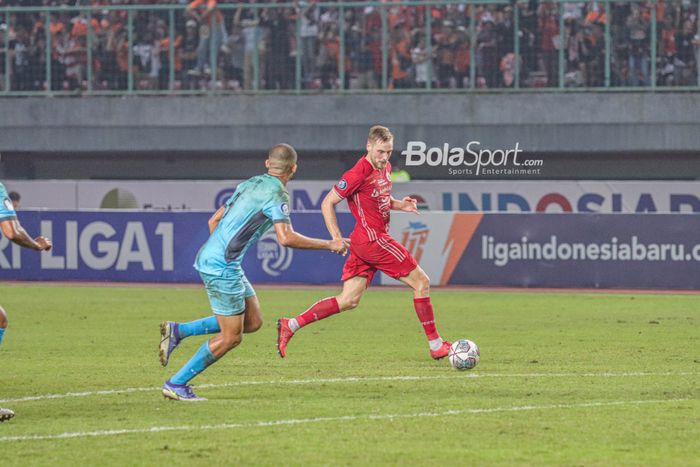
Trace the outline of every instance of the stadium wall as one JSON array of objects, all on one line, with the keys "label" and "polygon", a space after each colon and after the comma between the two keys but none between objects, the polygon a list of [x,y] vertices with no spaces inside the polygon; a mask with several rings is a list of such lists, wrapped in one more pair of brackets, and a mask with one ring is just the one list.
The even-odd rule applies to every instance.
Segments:
[{"label": "stadium wall", "polygon": [[275,140],[284,140],[304,151],[328,151],[361,148],[369,125],[379,122],[392,127],[397,135],[397,147],[402,147],[410,140],[421,140],[430,145],[462,144],[468,139],[478,138],[491,147],[508,147],[518,140],[523,148],[532,151],[696,151],[700,144],[700,93],[567,92],[563,93],[391,94],[273,96],[257,95],[195,97],[77,98],[0,98],[0,151],[18,150],[35,151],[227,151],[234,149],[245,151],[268,150],[272,134]]},{"label": "stadium wall", "polygon": [[[193,178],[243,178],[259,168],[261,157],[274,142],[285,141],[295,146],[306,158],[299,177],[324,178],[343,169],[362,149],[369,125],[380,122],[391,127],[397,135],[396,149],[405,148],[409,141],[423,141],[430,146],[463,146],[469,141],[478,141],[486,148],[512,148],[517,142],[526,154],[539,154],[550,160],[547,172],[541,178],[700,178],[700,94],[685,92],[585,92],[547,93],[502,93],[442,94],[262,95],[176,97],[6,98],[0,99],[0,151],[14,162],[0,167],[1,178]],[[418,178],[431,177],[428,168],[416,168],[411,172]],[[79,159],[78,155],[98,156],[100,165]],[[232,166],[230,156],[235,156],[236,166]],[[150,158],[147,165],[138,161]]]},{"label": "stadium wall", "polygon": [[[700,285],[700,243],[687,233],[700,231],[700,217],[689,214],[516,214],[443,213],[399,214],[392,216],[391,232],[418,260],[436,285],[480,285],[497,286],[698,289]],[[30,211],[22,213],[22,222],[29,232],[39,232],[55,241],[53,250],[39,255],[10,243],[5,237],[0,238],[0,280],[56,280],[158,282],[164,283],[197,282],[198,278],[192,264],[199,248],[208,236],[206,221],[210,213],[178,213]],[[329,252],[281,248],[272,230],[248,250],[243,266],[252,283],[338,283],[344,259]],[[295,230],[308,235],[327,237],[323,219],[318,213],[294,213]],[[350,233],[353,223],[351,214],[339,213],[339,223],[344,233]],[[393,280],[382,276],[375,280],[387,284]]]}]

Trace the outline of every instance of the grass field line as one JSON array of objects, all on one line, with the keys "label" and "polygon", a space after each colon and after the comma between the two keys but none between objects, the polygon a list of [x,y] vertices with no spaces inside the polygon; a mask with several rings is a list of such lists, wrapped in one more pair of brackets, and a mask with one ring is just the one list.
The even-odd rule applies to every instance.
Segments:
[{"label": "grass field line", "polygon": [[[691,376],[699,374],[692,372],[680,372],[676,373],[670,372],[651,373],[645,372],[628,372],[624,373],[538,373],[504,374],[455,373],[444,375],[416,376],[394,376],[322,378],[259,381],[249,380],[221,383],[211,383],[196,385],[197,388],[220,388],[242,386],[271,385],[296,385],[334,383],[378,382],[387,381],[421,381],[444,379],[494,378],[543,378],[552,377],[556,378],[577,377],[607,378],[626,377],[657,377],[680,376]],[[159,391],[161,387],[135,387],[129,388],[74,392],[28,396],[10,399],[0,399],[0,403],[13,403],[95,396],[114,395],[141,392]]]},{"label": "grass field line", "polygon": [[686,401],[690,399],[682,398],[680,399],[595,402],[572,404],[559,404],[465,409],[456,409],[439,412],[428,412],[354,415],[261,421],[257,421],[245,423],[228,423],[208,425],[157,426],[145,428],[103,430],[79,432],[68,432],[44,435],[21,435],[0,437],[0,442],[15,441],[32,441],[66,439],[92,437],[105,437],[130,434],[143,434],[176,431],[196,431],[287,426],[329,422],[373,421],[402,419],[451,416],[473,414],[484,414],[504,412],[516,412],[542,410],[591,408],[617,406],[652,404]]}]

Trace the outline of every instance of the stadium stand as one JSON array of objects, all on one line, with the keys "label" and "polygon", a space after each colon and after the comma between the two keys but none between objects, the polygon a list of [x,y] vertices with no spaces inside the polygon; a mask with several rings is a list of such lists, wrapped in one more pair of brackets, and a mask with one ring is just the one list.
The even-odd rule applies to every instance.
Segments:
[{"label": "stadium stand", "polygon": [[0,7],[21,7],[25,9],[0,10],[0,92],[85,91],[195,91],[384,89],[527,88],[554,87],[570,88],[698,86],[698,1],[587,2],[567,3],[531,1],[478,4],[452,3],[437,5],[368,2],[320,8],[315,0],[265,5],[221,0],[169,1],[100,1],[0,0]]}]

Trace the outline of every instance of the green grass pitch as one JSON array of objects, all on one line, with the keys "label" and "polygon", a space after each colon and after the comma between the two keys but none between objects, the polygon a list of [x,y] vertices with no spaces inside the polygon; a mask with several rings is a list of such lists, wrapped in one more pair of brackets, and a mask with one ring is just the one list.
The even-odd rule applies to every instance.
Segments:
[{"label": "green grass pitch", "polygon": [[157,358],[160,320],[191,320],[207,315],[206,295],[202,289],[0,285],[0,303],[7,309],[11,323],[0,351],[0,406],[15,409],[16,418],[0,425],[0,465],[14,465],[204,465],[520,465],[700,465],[700,404],[697,397],[700,368],[699,296],[513,292],[432,291],[439,331],[445,339],[470,338],[481,346],[480,366],[469,372],[454,371],[445,360],[432,362],[408,290],[372,288],[358,308],[304,328],[291,342],[286,360],[277,357],[275,319],[293,315],[338,289],[259,289],[266,324],[259,332],[245,336],[242,344],[193,381],[208,402],[188,404],[163,400],[159,388],[203,342],[204,336],[188,338],[173,355],[168,369],[161,368]]}]

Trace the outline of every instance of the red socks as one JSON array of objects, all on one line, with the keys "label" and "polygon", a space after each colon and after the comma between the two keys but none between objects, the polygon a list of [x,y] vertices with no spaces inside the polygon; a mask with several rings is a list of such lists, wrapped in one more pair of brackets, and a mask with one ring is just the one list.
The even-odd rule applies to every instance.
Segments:
[{"label": "red socks", "polygon": [[439,335],[436,329],[433,308],[429,297],[422,298],[414,298],[414,305],[417,316],[423,327],[428,340],[432,341],[439,338]]},{"label": "red socks", "polygon": [[[328,317],[340,311],[336,297],[330,297],[317,302],[304,312],[299,315],[290,322],[290,328],[294,331],[311,323]],[[414,305],[417,316],[423,327],[426,335],[429,341],[433,341],[440,338],[435,324],[433,308],[429,296],[422,298],[414,298]]]},{"label": "red socks", "polygon": [[312,322],[320,320],[337,313],[340,311],[336,297],[330,297],[325,299],[318,301],[307,310],[299,315],[295,318],[297,323],[300,328]]}]

